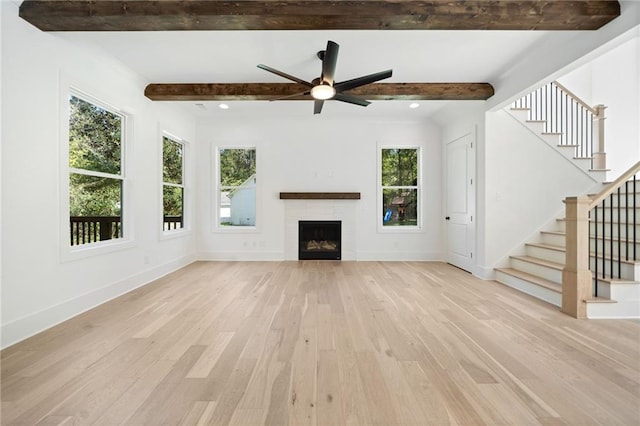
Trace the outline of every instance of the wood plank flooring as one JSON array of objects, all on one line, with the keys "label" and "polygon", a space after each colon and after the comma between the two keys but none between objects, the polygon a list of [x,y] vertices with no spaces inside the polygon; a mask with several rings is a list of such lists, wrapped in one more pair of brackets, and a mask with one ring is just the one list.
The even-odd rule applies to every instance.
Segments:
[{"label": "wood plank flooring", "polygon": [[640,425],[640,322],[627,320],[575,320],[558,312],[556,308],[494,282],[481,281],[447,264],[420,262],[198,262],[7,349],[1,352],[1,425],[261,425]]}]

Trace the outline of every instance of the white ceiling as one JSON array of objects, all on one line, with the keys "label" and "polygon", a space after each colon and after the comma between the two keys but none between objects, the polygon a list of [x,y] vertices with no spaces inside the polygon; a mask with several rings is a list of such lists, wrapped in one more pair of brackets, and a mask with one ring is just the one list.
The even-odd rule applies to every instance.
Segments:
[{"label": "white ceiling", "polygon": [[[207,31],[195,32],[177,31],[173,32],[86,32],[54,33],[59,37],[97,49],[101,49],[122,62],[151,83],[206,83],[289,82],[284,79],[256,67],[259,62],[309,81],[320,75],[321,63],[315,54],[326,47],[327,40],[332,40],[341,45],[335,79],[341,81],[392,68],[394,76],[384,82],[492,82],[505,73],[535,45],[551,38],[560,33],[536,31],[227,31]],[[449,103],[441,101],[420,101],[420,108],[410,109],[408,101],[375,101],[367,108],[335,102],[326,103],[322,116],[354,117],[361,116],[377,117],[411,118],[428,116]],[[180,103],[189,111],[201,117],[225,114],[229,116],[244,116],[258,114],[263,116],[312,114],[312,103],[307,101],[251,102],[227,102],[231,108],[223,112],[216,106],[221,102],[201,102],[203,106],[197,107],[195,102]]]}]

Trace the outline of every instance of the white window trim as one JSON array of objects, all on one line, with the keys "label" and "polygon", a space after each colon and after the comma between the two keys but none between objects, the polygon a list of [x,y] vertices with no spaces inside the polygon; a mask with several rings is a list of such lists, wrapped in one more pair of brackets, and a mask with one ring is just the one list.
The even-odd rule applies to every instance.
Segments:
[{"label": "white window trim", "polygon": [[[376,185],[377,183],[376,194],[377,198],[376,209],[376,221],[378,233],[393,233],[397,234],[412,233],[420,233],[424,232],[423,225],[423,205],[425,201],[424,196],[424,186],[422,180],[422,174],[423,158],[422,160],[423,147],[418,144],[396,144],[382,143],[378,142],[377,145]],[[382,162],[382,149],[416,149],[418,154],[417,187],[418,200],[417,213],[417,226],[383,226],[383,217],[381,214],[383,207],[382,172],[381,174]],[[386,187],[390,189],[396,187]]]},{"label": "white window trim", "polygon": [[[59,181],[59,210],[60,238],[59,242],[61,262],[67,262],[127,249],[135,246],[134,232],[132,224],[133,218],[133,199],[128,170],[128,160],[131,147],[133,124],[132,115],[99,98],[79,89],[72,85],[61,83],[59,97],[59,130],[59,168],[60,172]],[[98,106],[122,117],[123,123],[121,146],[121,175],[113,175],[108,173],[88,171],[69,167],[69,96],[74,96]],[[121,222],[123,237],[106,241],[102,241],[74,246],[70,245],[69,201],[70,173],[76,173],[118,179],[122,181],[122,199]]]},{"label": "white window trim", "polygon": [[[159,135],[160,144],[159,167],[159,210],[160,232],[160,240],[166,240],[188,236],[192,233],[190,215],[191,209],[189,184],[188,175],[186,168],[186,161],[189,149],[189,143],[183,139],[161,128]],[[167,230],[162,229],[164,221],[163,190],[164,186],[180,187],[183,188],[183,226],[181,229]],[[164,182],[163,169],[164,165],[163,152],[163,138],[165,137],[182,145],[182,185]]]},{"label": "white window trim", "polygon": [[[260,229],[260,208],[261,180],[258,178],[259,174],[259,159],[257,145],[249,144],[214,144],[212,146],[212,171],[213,187],[212,200],[213,218],[212,233],[259,233]],[[220,149],[252,149],[256,151],[256,195],[255,206],[256,224],[253,226],[220,226],[220,208],[219,204],[220,180],[220,172],[219,168],[220,158]]]}]

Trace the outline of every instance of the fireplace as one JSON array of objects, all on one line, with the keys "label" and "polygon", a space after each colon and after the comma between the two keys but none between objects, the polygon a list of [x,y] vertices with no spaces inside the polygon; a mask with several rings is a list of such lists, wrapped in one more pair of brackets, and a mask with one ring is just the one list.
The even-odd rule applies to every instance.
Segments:
[{"label": "fireplace", "polygon": [[299,260],[341,260],[341,221],[299,221]]}]

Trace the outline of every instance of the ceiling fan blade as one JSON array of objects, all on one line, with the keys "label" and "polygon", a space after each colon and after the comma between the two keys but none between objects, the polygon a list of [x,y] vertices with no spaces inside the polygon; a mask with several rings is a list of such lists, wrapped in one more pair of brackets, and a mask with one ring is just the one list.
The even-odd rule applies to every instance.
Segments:
[{"label": "ceiling fan blade", "polygon": [[339,45],[334,42],[329,40],[324,54],[321,79],[326,82],[330,85],[333,85],[334,81],[335,72],[338,56],[339,49]]},{"label": "ceiling fan blade", "polygon": [[334,84],[334,88],[339,92],[341,91],[348,90],[368,84],[384,79],[388,78],[392,76],[392,70],[388,70],[380,72],[360,77],[350,80]]},{"label": "ceiling fan blade", "polygon": [[314,102],[314,114],[320,114],[322,110],[324,102],[324,100],[317,100],[317,98]]},{"label": "ceiling fan blade", "polygon": [[308,87],[313,87],[313,84],[310,83],[300,79],[296,77],[283,72],[262,64],[258,64],[257,67],[280,76]]},{"label": "ceiling fan blade", "polygon": [[363,106],[365,107],[372,103],[362,98],[350,95],[343,93],[336,93],[333,99],[336,100],[352,104]]}]

